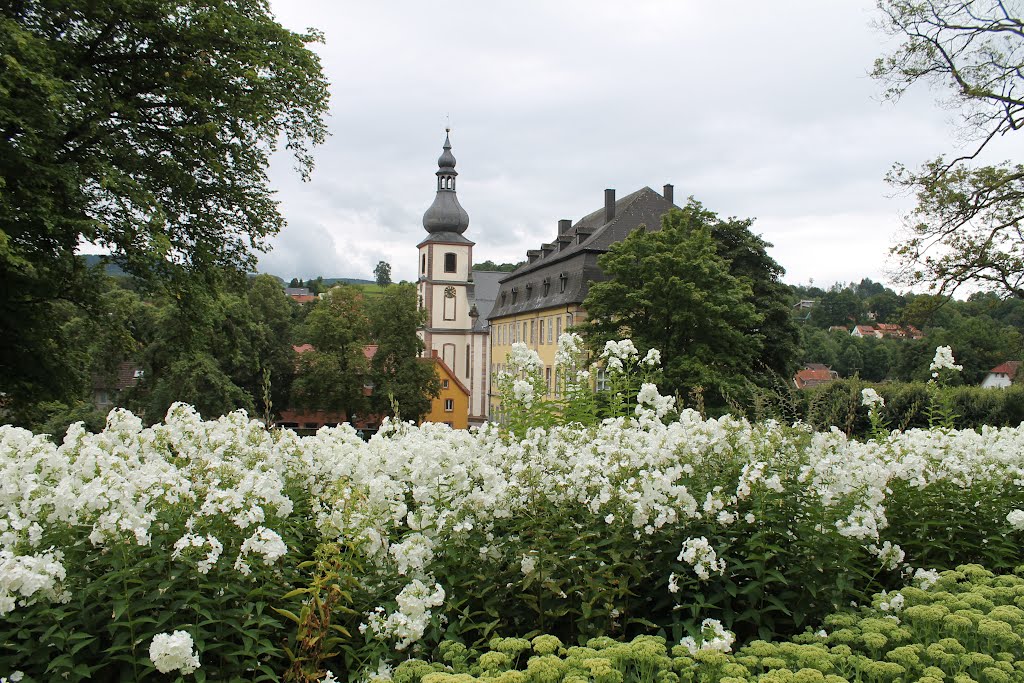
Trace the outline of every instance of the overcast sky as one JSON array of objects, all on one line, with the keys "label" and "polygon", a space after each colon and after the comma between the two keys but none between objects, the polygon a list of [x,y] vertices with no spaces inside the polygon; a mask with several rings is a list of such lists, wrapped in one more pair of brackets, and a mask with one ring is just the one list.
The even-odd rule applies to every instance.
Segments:
[{"label": "overcast sky", "polygon": [[395,280],[415,278],[416,244],[426,235],[420,222],[435,193],[435,176],[448,115],[459,177],[458,198],[469,214],[475,261],[517,261],[555,236],[559,218],[577,219],[603,205],[603,189],[616,188],[619,198],[646,185],[660,192],[665,182],[674,184],[677,205],[691,195],[722,216],[755,217],[754,230],[774,246],[770,253],[786,270],[787,283],[825,285],[868,277],[886,282],[888,251],[912,200],[894,194],[883,178],[896,160],[912,166],[954,149],[953,112],[941,109],[925,87],[895,104],[881,101],[882,86],[867,75],[875,58],[885,52],[887,37],[871,25],[877,14],[870,0],[748,0],[726,3],[685,0],[578,0],[336,2],[329,0],[273,0],[276,17],[293,31],[313,26],[325,32],[326,44],[313,47],[321,55],[331,91],[330,140],[315,151],[317,167],[310,183],[301,183],[287,156],[277,156],[270,172],[288,224],[260,261],[260,270],[284,277],[370,277],[378,260],[390,262]]}]

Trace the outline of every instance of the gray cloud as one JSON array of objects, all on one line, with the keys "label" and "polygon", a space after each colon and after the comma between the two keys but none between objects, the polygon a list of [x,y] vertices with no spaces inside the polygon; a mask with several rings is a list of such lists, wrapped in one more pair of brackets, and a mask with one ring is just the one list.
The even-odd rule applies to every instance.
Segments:
[{"label": "gray cloud", "polygon": [[897,159],[913,166],[954,146],[949,113],[933,105],[933,92],[913,92],[897,105],[880,102],[880,86],[866,75],[887,39],[869,25],[874,15],[872,0],[829,3],[812,0],[731,3],[582,1],[494,3],[451,0],[443,5],[402,1],[387,3],[336,3],[325,0],[275,0],[273,7],[283,24],[299,31],[310,24],[325,31],[328,44],[317,47],[332,85],[331,140],[316,151],[317,169],[310,184],[297,181],[285,156],[276,157],[270,173],[289,224],[261,261],[261,269],[283,276],[370,276],[377,260],[389,260],[396,279],[415,277],[415,246],[424,235],[419,219],[433,198],[435,162],[440,151],[446,114],[451,114],[453,150],[458,160],[460,200],[469,213],[477,260],[514,261],[554,235],[558,218],[577,218],[601,206],[606,186],[625,194],[645,185],[675,184],[677,203],[690,194],[721,215],[758,218],[754,228],[775,245],[773,255],[788,270],[787,281],[827,283],[867,277],[884,280],[886,254],[910,201],[892,196],[882,177]]}]

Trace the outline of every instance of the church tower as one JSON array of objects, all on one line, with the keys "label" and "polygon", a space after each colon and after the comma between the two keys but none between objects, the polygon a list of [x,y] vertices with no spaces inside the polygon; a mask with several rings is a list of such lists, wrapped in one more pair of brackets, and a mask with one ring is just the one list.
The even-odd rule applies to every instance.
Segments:
[{"label": "church tower", "polygon": [[480,382],[474,380],[474,370],[479,368],[480,361],[473,342],[474,327],[479,318],[474,303],[472,256],[473,242],[462,235],[469,226],[469,216],[459,203],[456,192],[456,161],[451,151],[450,129],[446,129],[446,138],[438,161],[436,197],[423,216],[423,226],[428,234],[418,245],[418,292],[420,305],[426,312],[426,320],[422,333],[426,354],[439,357],[467,389]]}]

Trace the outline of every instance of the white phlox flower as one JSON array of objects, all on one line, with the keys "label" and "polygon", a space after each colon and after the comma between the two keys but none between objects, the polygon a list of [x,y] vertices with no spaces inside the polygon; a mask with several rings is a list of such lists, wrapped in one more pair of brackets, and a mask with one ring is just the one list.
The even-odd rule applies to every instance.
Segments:
[{"label": "white phlox flower", "polygon": [[701,632],[701,638],[699,642],[691,636],[686,636],[680,640],[680,644],[688,649],[692,655],[700,651],[716,651],[726,653],[731,652],[732,646],[735,641],[735,634],[725,629],[719,620],[711,619],[706,619],[702,621]]},{"label": "white phlox flower", "polygon": [[402,542],[390,545],[389,553],[395,561],[399,575],[415,575],[423,572],[434,558],[434,543],[430,538],[420,533],[413,533],[406,537]]},{"label": "white phlox flower", "polygon": [[516,342],[512,344],[511,349],[506,359],[507,366],[511,374],[515,375],[522,371],[531,374],[542,371],[544,367],[543,361],[535,350],[531,349],[523,342]]},{"label": "white phlox flower", "polygon": [[871,408],[875,406],[882,407],[885,405],[884,399],[879,395],[875,389],[868,387],[861,390],[861,405]]},{"label": "white phlox flower", "polygon": [[208,546],[209,550],[204,558],[197,561],[196,570],[202,574],[207,574],[215,566],[223,551],[223,546],[214,535],[205,536],[186,533],[174,543],[172,557],[174,559],[179,559],[183,556],[191,553],[193,549],[202,549]]},{"label": "white phlox flower", "polygon": [[656,385],[652,383],[643,383],[637,395],[637,405],[635,411],[638,417],[644,414],[646,405],[654,413],[654,417],[658,419],[664,418],[673,408],[675,403],[675,397],[661,396]]},{"label": "white phlox flower", "polygon": [[936,348],[934,357],[928,369],[934,373],[936,373],[941,370],[946,369],[957,371],[962,371],[963,367],[955,363],[951,347],[949,346],[940,346]]},{"label": "white phlox flower", "polygon": [[522,379],[515,379],[512,387],[515,400],[521,402],[527,407],[532,405],[534,398],[534,386],[529,382]]},{"label": "white phlox flower", "polygon": [[247,576],[251,574],[251,568],[245,558],[250,555],[257,555],[261,557],[264,564],[270,566],[287,553],[287,547],[280,535],[273,530],[260,526],[254,533],[243,541],[233,567],[242,574]]},{"label": "white phlox flower", "polygon": [[432,615],[430,608],[442,605],[445,598],[445,592],[441,586],[435,583],[431,588],[418,579],[415,579],[397,595],[398,610],[386,616],[384,609],[379,607],[369,614],[366,622],[360,626],[360,631],[364,633],[369,630],[381,638],[394,638],[398,641],[395,645],[396,650],[402,650],[422,638]]},{"label": "white phlox flower", "polygon": [[157,670],[163,673],[179,670],[183,674],[188,674],[193,672],[201,666],[198,653],[193,650],[194,643],[190,634],[182,630],[177,630],[172,633],[163,633],[155,635],[149,648],[149,656]]},{"label": "white phlox flower", "polygon": [[919,568],[914,574],[913,579],[914,583],[921,589],[926,590],[930,588],[939,580],[940,576],[938,571]]},{"label": "white phlox flower", "polygon": [[897,614],[902,611],[905,603],[905,597],[900,593],[888,593],[884,590],[879,596],[878,609],[882,611]]},{"label": "white phlox flower", "polygon": [[63,589],[62,583],[66,578],[66,571],[63,563],[63,554],[52,550],[41,554],[18,556],[8,550],[0,550],[0,616],[10,613],[18,606],[31,605],[41,598],[53,603],[67,602],[71,595]]},{"label": "white phlox flower", "polygon": [[868,546],[868,551],[880,559],[883,568],[893,570],[898,569],[905,559],[905,554],[899,545],[892,544],[890,541],[885,541],[880,548],[873,544]]},{"label": "white phlox flower", "polygon": [[723,574],[725,570],[725,560],[720,560],[706,537],[702,536],[697,538],[690,538],[683,542],[682,547],[676,560],[685,562],[691,566],[700,580],[708,580],[712,572],[719,574]]},{"label": "white phlox flower", "polygon": [[1014,530],[1024,530],[1024,510],[1015,509],[1007,513],[1006,520]]}]

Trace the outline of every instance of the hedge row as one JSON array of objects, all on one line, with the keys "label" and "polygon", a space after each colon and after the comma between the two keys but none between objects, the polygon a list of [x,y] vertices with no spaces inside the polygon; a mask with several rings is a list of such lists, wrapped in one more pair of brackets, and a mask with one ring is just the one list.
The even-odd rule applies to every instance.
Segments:
[{"label": "hedge row", "polygon": [[956,427],[960,429],[979,429],[984,426],[1015,427],[1024,422],[1024,386],[1014,386],[1004,389],[986,389],[978,387],[957,387],[941,388],[922,383],[870,383],[855,379],[848,379],[805,390],[775,388],[754,390],[744,413],[756,418],[773,418],[788,422],[799,420],[823,430],[836,427],[848,435],[865,438],[870,430],[867,410],[862,404],[861,390],[871,386],[885,399],[882,415],[891,429],[929,428],[928,409],[938,397],[950,401],[956,416]]}]

